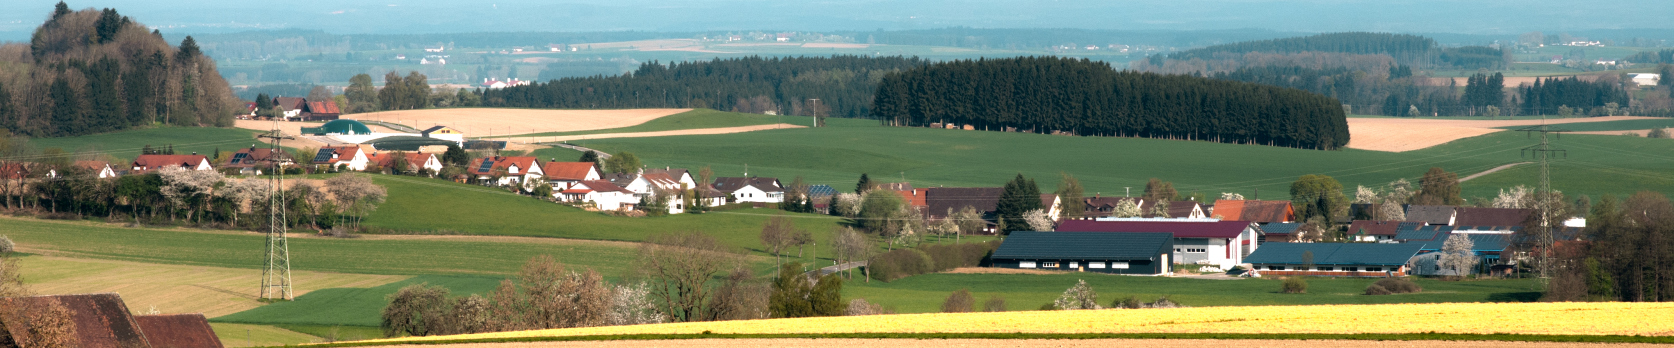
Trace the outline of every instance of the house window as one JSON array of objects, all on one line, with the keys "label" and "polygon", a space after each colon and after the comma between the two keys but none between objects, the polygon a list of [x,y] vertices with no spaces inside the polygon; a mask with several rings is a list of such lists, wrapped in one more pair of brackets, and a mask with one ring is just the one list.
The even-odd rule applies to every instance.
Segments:
[{"label": "house window", "polygon": [[1058,263],[1056,262],[1041,262],[1041,267],[1044,268],[1058,268]]},{"label": "house window", "polygon": [[1106,264],[1103,262],[1089,262],[1087,266],[1090,269],[1102,269],[1106,267]]},{"label": "house window", "polygon": [[1332,267],[1326,266],[1328,267],[1319,267],[1318,270],[1321,271],[1332,271],[1335,269]]},{"label": "house window", "polygon": [[1079,268],[1079,262],[1070,262],[1068,266],[1068,268],[1077,269]]},{"label": "house window", "polygon": [[1126,262],[1112,262],[1111,264],[1111,268],[1114,269],[1128,269],[1130,265]]},{"label": "house window", "polygon": [[1019,264],[1019,268],[1036,268],[1036,262],[1032,261],[1020,261]]},{"label": "house window", "polygon": [[1344,271],[1351,272],[1357,272],[1359,268],[1355,267],[1346,267],[1345,266]]},{"label": "house window", "polygon": [[1383,271],[1381,267],[1368,267],[1367,266],[1366,271],[1373,272],[1379,272]]},{"label": "house window", "polygon": [[1270,265],[1266,267],[1268,270],[1281,271],[1285,270],[1287,268],[1284,266],[1280,266]]},{"label": "house window", "polygon": [[1205,253],[1207,249],[1199,248],[1189,248],[1185,249],[1187,253]]}]

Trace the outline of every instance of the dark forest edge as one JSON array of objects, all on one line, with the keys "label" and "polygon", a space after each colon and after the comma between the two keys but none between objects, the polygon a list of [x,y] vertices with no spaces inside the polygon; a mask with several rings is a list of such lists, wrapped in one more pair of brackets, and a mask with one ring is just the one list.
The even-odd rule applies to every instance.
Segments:
[{"label": "dark forest edge", "polygon": [[216,70],[214,61],[200,52],[193,39],[187,36],[176,49],[163,39],[161,33],[118,13],[113,9],[72,11],[61,1],[44,23],[36,29],[29,43],[14,43],[0,46],[0,64],[19,66],[23,68],[0,70],[0,130],[32,137],[56,137],[108,132],[161,124],[185,126],[231,126],[233,115],[242,105]]},{"label": "dark forest edge", "polygon": [[1345,113],[1337,99],[1295,89],[1190,76],[1118,71],[1101,62],[1051,57],[1027,57],[1019,58],[944,62],[885,76],[879,84],[872,114],[879,119],[897,126],[969,125],[976,129],[1018,131],[1035,133],[1160,138],[1278,146],[1314,149],[1336,149],[1348,144],[1349,136]]}]

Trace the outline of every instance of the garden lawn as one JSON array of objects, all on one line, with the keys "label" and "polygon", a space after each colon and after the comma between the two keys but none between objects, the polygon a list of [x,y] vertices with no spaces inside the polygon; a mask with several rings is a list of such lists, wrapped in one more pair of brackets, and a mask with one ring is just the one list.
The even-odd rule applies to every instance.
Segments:
[{"label": "garden lawn", "polygon": [[95,151],[109,154],[121,160],[130,161],[139,155],[144,146],[149,145],[156,149],[163,149],[172,144],[176,154],[188,154],[195,153],[209,155],[218,149],[222,151],[232,151],[259,143],[254,137],[255,131],[232,128],[190,127],[159,127],[119,131],[110,133],[69,137],[31,139],[30,142],[38,149],[58,148],[68,152],[85,151]]},{"label": "garden lawn", "polygon": [[[876,182],[910,181],[915,187],[998,187],[1019,173],[1035,180],[1043,192],[1052,192],[1062,172],[1078,177],[1088,195],[1138,194],[1150,177],[1172,182],[1180,194],[1201,193],[1212,199],[1223,192],[1240,193],[1249,198],[1288,199],[1289,185],[1304,174],[1322,174],[1336,178],[1350,195],[1356,185],[1375,186],[1403,177],[1416,185],[1425,170],[1438,166],[1462,177],[1508,163],[1530,161],[1520,150],[1537,142],[1520,133],[1504,132],[1464,139],[1421,150],[1397,153],[1348,149],[1329,151],[1191,141],[1131,138],[1058,136],[1035,134],[875,126],[769,130],[736,134],[588,140],[576,143],[605,152],[635,152],[649,167],[713,168],[717,176],[736,176],[745,173],[784,180],[801,175],[813,184],[829,184],[845,192],[863,172]],[[1568,160],[1553,165],[1553,188],[1571,195],[1630,194],[1644,189],[1674,194],[1674,141],[1599,135],[1567,135],[1553,144],[1568,151]],[[1515,185],[1535,186],[1539,177],[1517,170],[1496,173],[1462,184],[1464,197],[1494,197],[1498,190]]]},{"label": "garden lawn", "polygon": [[773,216],[790,216],[797,227],[809,230],[819,242],[830,240],[829,234],[842,219],[824,215],[788,213],[777,209],[746,209],[703,214],[681,214],[658,217],[633,218],[607,215],[512,194],[504,190],[434,179],[373,175],[374,182],[387,188],[389,198],[363,224],[367,226],[402,232],[547,237],[638,242],[653,234],[683,231],[701,231],[715,236],[730,245],[762,255],[764,251],[759,239],[762,226]]},{"label": "garden lawn", "polygon": [[862,298],[900,313],[940,312],[941,303],[955,290],[970,289],[980,311],[984,302],[994,296],[1004,298],[1008,310],[1033,310],[1052,302],[1079,280],[1085,280],[1096,292],[1101,305],[1136,295],[1140,301],[1150,302],[1164,296],[1183,305],[1194,307],[1217,306],[1350,304],[1457,302],[1526,302],[1539,300],[1539,284],[1531,279],[1490,280],[1447,282],[1421,278],[1415,279],[1424,289],[1422,293],[1375,296],[1363,295],[1364,289],[1378,279],[1374,278],[1305,278],[1309,285],[1306,294],[1285,294],[1280,292],[1280,281],[1275,279],[1212,280],[1181,278],[1122,276],[1088,273],[1043,275],[1027,274],[929,274],[910,277],[891,282],[853,280],[844,283],[844,299]]},{"label": "garden lawn", "polygon": [[490,276],[452,276],[422,275],[406,280],[369,288],[343,288],[318,290],[296,297],[294,301],[278,302],[261,307],[233,314],[212,318],[213,322],[277,325],[308,325],[318,327],[344,326],[357,327],[379,327],[382,310],[389,304],[387,297],[404,287],[416,284],[426,284],[448,288],[453,296],[466,296],[472,294],[487,295],[505,278]]},{"label": "garden lawn", "polygon": [[[513,274],[532,256],[547,254],[568,265],[591,267],[611,279],[627,274],[637,251],[633,246],[616,243],[556,240],[540,243],[456,240],[346,239],[299,236],[291,238],[289,248],[293,270],[320,271],[348,273],[410,275],[427,274],[456,274],[505,276]],[[10,236],[22,251],[53,256],[122,260],[155,263],[257,269],[261,267],[265,236],[256,233],[220,232],[173,229],[124,228],[106,224],[39,220],[26,218],[0,217],[0,235]]]}]

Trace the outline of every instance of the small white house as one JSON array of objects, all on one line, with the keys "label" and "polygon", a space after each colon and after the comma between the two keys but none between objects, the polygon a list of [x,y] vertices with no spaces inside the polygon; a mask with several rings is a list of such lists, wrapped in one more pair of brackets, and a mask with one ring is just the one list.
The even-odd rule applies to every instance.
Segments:
[{"label": "small white house", "polygon": [[543,164],[543,170],[548,184],[552,186],[555,192],[566,190],[578,183],[584,181],[601,180],[602,176],[594,162],[563,162],[551,161]]},{"label": "small white house", "polygon": [[214,169],[208,160],[206,156],[193,154],[194,155],[140,155],[132,162],[131,166],[130,173],[145,173],[168,167],[179,167],[193,170],[206,171]]},{"label": "small white house", "polygon": [[592,204],[598,210],[610,211],[631,209],[640,200],[633,193],[614,184],[603,180],[580,181],[567,189],[559,192],[559,199],[569,202]]},{"label": "small white house", "polygon": [[531,181],[544,181],[546,176],[538,161],[535,157],[523,156],[510,157],[504,156],[494,156],[496,157],[481,158],[474,160],[468,165],[467,169],[476,179],[485,183],[498,186],[517,185]]},{"label": "small white house", "polygon": [[780,203],[784,201],[784,188],[776,178],[760,177],[723,177],[717,179],[713,185],[714,189],[729,195],[734,202],[743,203],[747,202],[756,203]]},{"label": "small white house", "polygon": [[328,165],[333,167],[344,166],[351,170],[360,171],[365,170],[370,160],[366,152],[362,150],[359,146],[352,145],[348,146],[324,147],[319,150],[312,162],[314,164],[319,164]]}]

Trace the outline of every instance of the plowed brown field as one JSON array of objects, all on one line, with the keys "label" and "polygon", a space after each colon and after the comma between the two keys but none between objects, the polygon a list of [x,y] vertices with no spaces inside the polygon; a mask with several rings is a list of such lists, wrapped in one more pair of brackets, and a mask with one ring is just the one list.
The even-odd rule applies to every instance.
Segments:
[{"label": "plowed brown field", "polygon": [[[1348,124],[1352,139],[1346,147],[1357,149],[1396,152],[1417,150],[1446,143],[1452,141],[1506,130],[1495,128],[1497,127],[1540,125],[1543,121],[1538,119],[1490,120],[1456,120],[1413,118],[1348,118]],[[1595,122],[1641,119],[1650,119],[1650,117],[1624,116],[1573,118],[1544,120],[1548,124]]]}]

